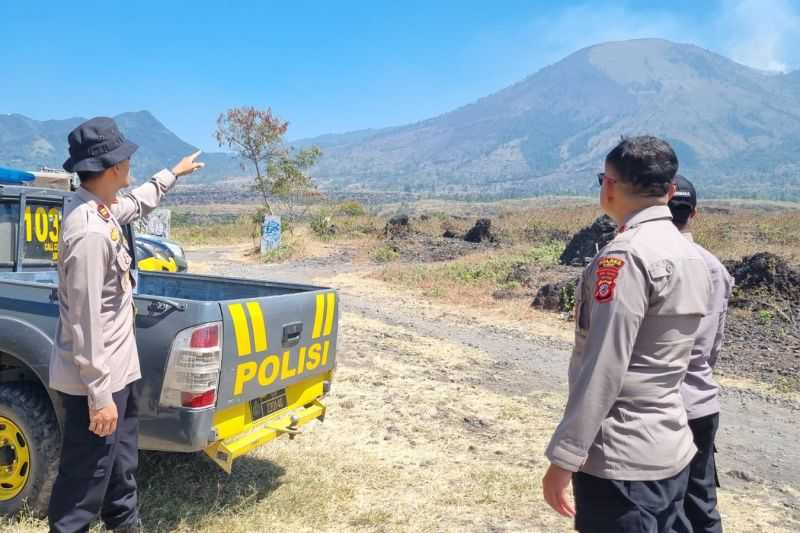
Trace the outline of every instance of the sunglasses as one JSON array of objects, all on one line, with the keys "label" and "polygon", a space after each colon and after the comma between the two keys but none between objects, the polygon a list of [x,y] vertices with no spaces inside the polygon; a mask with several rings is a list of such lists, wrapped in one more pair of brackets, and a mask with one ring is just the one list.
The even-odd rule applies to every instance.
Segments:
[{"label": "sunglasses", "polygon": [[599,186],[602,186],[603,184],[604,179],[608,179],[610,181],[617,181],[613,178],[609,177],[606,173],[602,172],[597,174],[597,177]]}]

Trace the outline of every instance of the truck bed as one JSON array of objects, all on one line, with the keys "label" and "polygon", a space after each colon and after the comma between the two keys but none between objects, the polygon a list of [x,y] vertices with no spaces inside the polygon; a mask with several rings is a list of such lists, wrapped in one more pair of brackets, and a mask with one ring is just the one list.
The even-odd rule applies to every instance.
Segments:
[{"label": "truck bed", "polygon": [[285,295],[316,291],[323,288],[307,285],[286,284],[266,281],[247,280],[188,274],[164,274],[141,272],[139,276],[139,282],[137,288],[137,293],[143,295],[202,301],[225,301]]},{"label": "truck bed", "polygon": [[[264,398],[282,394],[288,410],[297,402],[309,402],[307,394],[323,395],[323,382],[329,381],[334,364],[338,323],[338,297],[333,289],[316,286],[171,273],[139,272],[135,293],[137,342],[143,378],[140,385],[142,398],[140,446],[145,449],[168,451],[198,451],[206,448],[215,436],[227,437],[230,425],[216,429],[219,421],[233,418],[245,425],[257,421],[250,409]],[[56,294],[58,276],[55,270],[0,273],[0,350],[24,359],[37,358],[31,365],[42,383],[47,383],[48,366],[58,313]],[[162,406],[161,402],[168,362],[177,335],[183,331],[213,322],[220,324],[221,357],[214,409],[186,409]]]},{"label": "truck bed", "polygon": [[[225,302],[225,301],[286,295],[324,290],[322,287],[255,280],[247,280],[188,274],[167,274],[140,272],[138,276],[138,283],[134,294],[138,296],[152,296],[191,301],[209,302],[214,301]],[[52,270],[47,271],[0,272],[0,282],[56,286],[58,279],[57,271]]]}]

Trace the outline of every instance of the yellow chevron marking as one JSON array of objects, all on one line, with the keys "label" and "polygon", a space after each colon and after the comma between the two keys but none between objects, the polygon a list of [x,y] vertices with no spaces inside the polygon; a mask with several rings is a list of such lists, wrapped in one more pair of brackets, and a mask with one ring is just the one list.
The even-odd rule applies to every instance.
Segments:
[{"label": "yellow chevron marking", "polygon": [[316,309],[314,326],[312,336],[313,339],[317,339],[321,336],[323,327],[325,306],[325,295],[321,294],[316,296]]},{"label": "yellow chevron marking", "polygon": [[335,294],[331,292],[327,294],[326,315],[324,331],[323,335],[328,336],[331,334],[334,322],[335,311],[336,303],[336,298]]},{"label": "yellow chevron marking", "polygon": [[238,355],[243,356],[248,355],[252,353],[249,330],[243,306],[239,303],[229,304],[229,308],[234,328],[234,333],[236,340]]},{"label": "yellow chevron marking", "polygon": [[254,340],[254,351],[257,353],[266,351],[268,348],[268,339],[266,331],[266,326],[259,302],[252,301],[247,303],[247,308],[249,312],[252,328]]}]

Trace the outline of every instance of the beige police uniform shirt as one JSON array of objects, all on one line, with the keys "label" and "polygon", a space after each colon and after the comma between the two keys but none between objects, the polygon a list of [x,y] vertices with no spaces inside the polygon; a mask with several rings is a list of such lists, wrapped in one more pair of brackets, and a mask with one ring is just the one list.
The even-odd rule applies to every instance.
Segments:
[{"label": "beige police uniform shirt", "polygon": [[702,319],[691,354],[688,370],[681,388],[681,392],[689,421],[720,412],[719,387],[713,376],[713,368],[722,348],[728,304],[734,284],[734,280],[722,263],[710,252],[695,242],[689,232],[683,234],[686,239],[693,243],[705,262],[710,274],[711,284],[711,305],[709,314]]},{"label": "beige police uniform shirt", "polygon": [[49,369],[50,388],[72,395],[87,395],[89,408],[100,409],[113,403],[112,395],[141,377],[138,354],[134,333],[133,280],[131,273],[132,254],[121,227],[152,211],[177,179],[169,170],[162,170],[148,182],[119,197],[113,205],[107,206],[96,196],[82,188],[65,200],[59,249],[58,275],[59,316],[55,341]]},{"label": "beige police uniform shirt", "polygon": [[702,258],[692,244],[684,238],[671,222],[671,214],[667,206],[654,206],[634,214],[614,240],[605,247],[585,270],[576,293],[576,321],[575,344],[569,367],[569,395],[564,414],[545,453],[552,463],[571,471],[581,471],[602,478],[621,480],[660,480],[674,476],[688,465],[696,451],[679,391],[702,317],[707,314],[710,291],[709,273]]}]

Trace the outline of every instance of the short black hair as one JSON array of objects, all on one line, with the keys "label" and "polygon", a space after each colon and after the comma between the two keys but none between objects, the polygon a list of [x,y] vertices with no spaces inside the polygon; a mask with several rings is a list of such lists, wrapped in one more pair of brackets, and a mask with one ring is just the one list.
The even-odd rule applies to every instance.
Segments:
[{"label": "short black hair", "polygon": [[77,173],[81,184],[95,179],[102,175],[106,171],[78,171]]},{"label": "short black hair", "polygon": [[674,224],[681,227],[685,226],[688,222],[695,209],[688,205],[669,205],[670,210],[672,215]]},{"label": "short black hair", "polygon": [[622,181],[631,185],[636,193],[645,196],[659,197],[667,194],[678,169],[678,159],[672,147],[665,141],[653,136],[622,137],[622,139],[616,147],[612,149],[606,157],[606,163],[614,167]]}]

